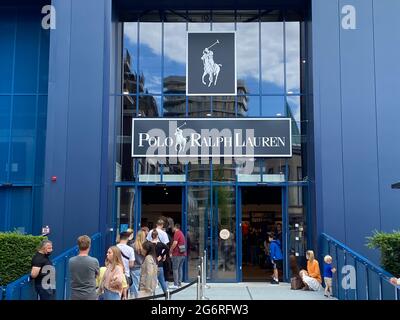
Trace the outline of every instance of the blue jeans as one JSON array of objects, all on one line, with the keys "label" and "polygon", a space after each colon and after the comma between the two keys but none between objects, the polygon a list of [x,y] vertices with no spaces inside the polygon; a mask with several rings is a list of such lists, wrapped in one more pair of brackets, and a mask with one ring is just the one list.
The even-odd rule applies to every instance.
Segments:
[{"label": "blue jeans", "polygon": [[114,292],[113,292],[105,288],[104,290],[103,297],[104,300],[121,300],[121,298],[119,294],[120,293]]},{"label": "blue jeans", "polygon": [[51,289],[45,289],[41,286],[35,286],[35,289],[37,293],[39,296],[40,300],[46,300],[44,301],[50,300],[54,300],[56,299],[55,290]]},{"label": "blue jeans", "polygon": [[136,269],[131,269],[130,271],[132,282],[132,286],[130,287],[130,291],[137,299],[138,294],[140,277],[140,268]]},{"label": "blue jeans", "polygon": [[164,293],[167,291],[167,286],[164,275],[164,271],[163,267],[158,267],[158,275],[157,273],[158,280],[162,289]]},{"label": "blue jeans", "polygon": [[172,256],[173,275],[174,279],[174,285],[176,286],[180,286],[183,278],[183,265],[186,257],[184,256]]}]

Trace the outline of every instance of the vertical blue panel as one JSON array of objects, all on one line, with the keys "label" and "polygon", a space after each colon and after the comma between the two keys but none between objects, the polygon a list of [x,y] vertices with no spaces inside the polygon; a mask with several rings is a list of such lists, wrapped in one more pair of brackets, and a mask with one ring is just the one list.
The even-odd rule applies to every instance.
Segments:
[{"label": "vertical blue panel", "polygon": [[47,96],[38,96],[38,104],[36,117],[37,117],[36,139],[35,160],[35,184],[42,184],[43,182],[44,171],[45,151],[46,135],[47,113]]},{"label": "vertical blue panel", "polygon": [[30,188],[19,188],[11,190],[10,194],[11,198],[10,203],[10,212],[9,210],[10,218],[9,216],[10,224],[10,231],[15,229],[21,232],[30,233],[32,232],[32,200],[31,202],[32,193]]},{"label": "vertical blue panel", "polygon": [[345,241],[345,224],[344,209],[343,186],[342,142],[341,123],[342,119],[341,110],[339,39],[339,28],[338,5],[337,1],[325,1],[313,0],[312,4],[313,10],[313,59],[314,107],[314,122],[316,182],[316,210],[318,227],[340,240]]},{"label": "vertical blue panel", "polygon": [[6,221],[6,217],[8,210],[8,203],[7,205],[8,199],[8,190],[4,189],[0,189],[0,231],[7,231]]},{"label": "vertical blue panel", "polygon": [[42,186],[40,187],[34,187],[33,197],[33,201],[32,216],[33,216],[32,221],[32,230],[33,234],[39,234],[41,233],[41,229],[43,225],[42,221],[43,207],[43,188]]},{"label": "vertical blue panel", "polygon": [[[43,224],[49,225],[53,229],[52,236],[58,250],[73,245],[78,235],[85,234],[93,234],[99,230],[99,222],[101,182],[101,161],[103,142],[102,136],[104,91],[109,89],[104,87],[104,69],[105,5],[108,1],[91,0],[82,2],[77,0],[54,0],[57,13],[57,29],[51,31],[50,48],[49,94],[48,105],[48,122],[46,140],[46,157]],[[54,175],[58,177],[56,183],[45,183]],[[111,26],[110,18],[107,27]]]},{"label": "vertical blue panel", "polygon": [[[48,110],[47,115],[48,122],[46,140],[45,178],[43,205],[43,225],[49,225],[52,231],[51,238],[55,245],[55,250],[59,252],[63,249],[63,226],[65,194],[66,159],[67,151],[66,145],[68,128],[67,123],[68,112],[69,70],[70,40],[71,2],[63,0],[54,0],[53,3],[56,9],[57,15],[57,28],[51,31],[50,38]],[[57,182],[50,183],[50,176],[57,176]]]},{"label": "vertical blue panel", "polygon": [[342,108],[344,183],[346,226],[346,244],[359,253],[370,256],[371,252],[365,245],[367,236],[371,234],[373,230],[380,227],[379,214],[379,200],[376,127],[375,112],[374,64],[373,37],[372,0],[340,0],[340,7],[350,4],[356,8],[357,18],[357,30],[349,30],[341,29],[340,37]]},{"label": "vertical blue panel", "polygon": [[7,96],[0,96],[0,182],[5,182],[8,178],[7,171],[8,173],[8,165],[9,147],[10,127],[11,105],[11,97]]},{"label": "vertical blue panel", "polygon": [[0,68],[1,72],[0,83],[0,93],[11,93],[12,89],[13,56],[14,52],[15,29],[15,25],[16,13],[15,9],[11,9],[1,8],[0,13]]},{"label": "vertical blue panel", "polygon": [[39,78],[39,93],[47,94],[48,90],[49,66],[49,52],[50,34],[50,30],[42,30],[40,36],[40,45]]},{"label": "vertical blue panel", "polygon": [[14,91],[17,93],[37,93],[37,88],[38,65],[39,43],[39,35],[41,28],[41,20],[40,11],[37,9],[27,9],[19,7],[18,10],[18,19],[17,34],[15,56],[15,84]]},{"label": "vertical blue panel", "polygon": [[10,168],[10,180],[13,182],[20,182],[31,183],[33,182],[34,160],[35,137],[36,115],[36,96],[15,96],[14,99],[13,113],[12,130],[12,154]]},{"label": "vertical blue panel", "polygon": [[391,184],[400,181],[400,148],[398,147],[400,139],[399,121],[400,115],[399,100],[400,102],[400,91],[398,87],[400,71],[400,21],[397,16],[400,11],[400,1],[384,0],[374,1],[375,54],[376,74],[376,97],[379,167],[380,181],[381,213],[381,226],[384,231],[390,232],[394,229],[398,229],[400,225],[400,217],[399,213],[400,201],[400,190],[394,190],[390,188]]}]

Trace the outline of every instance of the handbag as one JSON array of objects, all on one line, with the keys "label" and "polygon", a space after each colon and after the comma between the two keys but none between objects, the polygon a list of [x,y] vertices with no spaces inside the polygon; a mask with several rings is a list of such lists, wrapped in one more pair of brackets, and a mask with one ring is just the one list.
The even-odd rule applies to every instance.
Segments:
[{"label": "handbag", "polygon": [[186,251],[186,247],[183,243],[183,245],[179,245],[178,248],[180,253],[185,253]]},{"label": "handbag", "polygon": [[291,280],[291,289],[294,290],[299,290],[303,288],[304,284],[301,278],[299,277],[292,277]]}]

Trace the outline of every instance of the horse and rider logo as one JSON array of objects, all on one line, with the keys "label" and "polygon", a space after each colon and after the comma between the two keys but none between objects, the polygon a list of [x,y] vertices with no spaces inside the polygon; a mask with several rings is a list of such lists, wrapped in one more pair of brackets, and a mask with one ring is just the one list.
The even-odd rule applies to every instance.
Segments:
[{"label": "horse and rider logo", "polygon": [[206,75],[208,75],[208,79],[209,81],[208,86],[209,88],[212,84],[216,86],[218,79],[219,74],[221,70],[222,65],[214,62],[214,58],[213,57],[214,53],[210,49],[214,46],[220,43],[218,39],[215,43],[208,47],[203,50],[203,55],[200,60],[203,60],[204,70],[204,72],[202,76],[202,84],[207,85],[204,79]]},{"label": "horse and rider logo", "polygon": [[[176,128],[176,130],[174,134],[176,138],[175,150],[177,153],[181,153],[185,151],[187,141],[186,137],[183,136],[183,130],[180,128],[186,125],[186,122],[180,126]],[[178,149],[179,146],[179,151]]]},{"label": "horse and rider logo", "polygon": [[237,94],[236,55],[236,36],[235,32],[188,32],[187,45],[186,89],[187,96],[233,96]]}]

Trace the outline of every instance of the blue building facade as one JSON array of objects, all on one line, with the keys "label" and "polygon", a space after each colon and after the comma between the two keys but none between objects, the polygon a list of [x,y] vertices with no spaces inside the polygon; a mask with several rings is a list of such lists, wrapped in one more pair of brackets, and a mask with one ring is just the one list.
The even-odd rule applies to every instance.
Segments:
[{"label": "blue building facade", "polygon": [[[186,1],[139,3],[122,0],[53,0],[55,29],[42,29],[42,20],[48,12],[41,13],[46,1],[14,1],[0,5],[0,59],[2,74],[0,78],[0,230],[17,230],[38,234],[43,226],[50,226],[52,239],[58,252],[73,245],[79,235],[103,232],[106,246],[114,242],[117,233],[128,226],[138,230],[145,224],[152,225],[156,213],[172,217],[181,224],[191,243],[192,253],[188,259],[186,273],[191,278],[197,258],[204,250],[208,250],[212,280],[218,281],[239,281],[248,278],[244,265],[255,260],[247,228],[250,224],[262,236],[281,222],[285,260],[292,249],[302,258],[307,248],[317,250],[319,233],[325,232],[377,262],[378,255],[365,247],[366,237],[374,230],[392,231],[400,226],[400,217],[397,213],[400,194],[390,186],[399,179],[400,148],[396,144],[399,93],[395,86],[396,76],[400,72],[398,22],[395,17],[400,2],[388,0],[238,1],[210,2],[188,5]],[[130,121],[134,117],[290,117],[293,122],[293,158],[257,159],[251,175],[240,175],[240,165],[228,163],[188,164],[152,163],[145,158],[135,160],[130,157]],[[196,99],[185,96],[185,39],[187,31],[235,31],[237,39],[238,71],[238,94],[235,98],[203,97]],[[231,231],[229,247],[218,235],[222,227]]]}]

